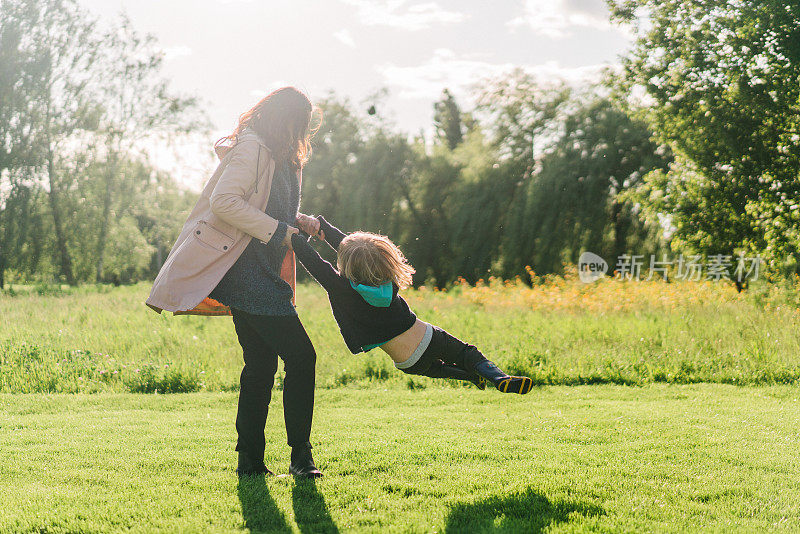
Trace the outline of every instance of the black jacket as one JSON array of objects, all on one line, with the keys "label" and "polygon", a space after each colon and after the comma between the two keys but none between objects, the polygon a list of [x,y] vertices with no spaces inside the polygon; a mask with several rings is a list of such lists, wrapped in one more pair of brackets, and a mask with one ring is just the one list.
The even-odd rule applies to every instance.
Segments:
[{"label": "black jacket", "polygon": [[[350,280],[341,275],[331,264],[323,259],[310,245],[307,236],[295,233],[292,237],[292,244],[296,257],[304,267],[323,287],[327,291],[333,314],[349,350],[354,354],[362,352],[364,347],[385,342],[410,329],[416,321],[416,317],[404,299],[398,295],[398,286],[394,283],[391,304],[387,307],[378,307],[370,305],[350,284]],[[335,251],[346,235],[319,216],[318,219],[327,242]]]}]

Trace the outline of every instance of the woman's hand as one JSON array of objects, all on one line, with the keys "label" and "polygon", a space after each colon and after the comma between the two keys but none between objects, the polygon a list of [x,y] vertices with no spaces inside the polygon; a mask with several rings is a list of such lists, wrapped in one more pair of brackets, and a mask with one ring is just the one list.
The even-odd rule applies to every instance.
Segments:
[{"label": "woman's hand", "polygon": [[296,218],[297,224],[300,229],[311,236],[315,236],[319,234],[320,226],[320,222],[314,217],[300,213],[298,213]]},{"label": "woman's hand", "polygon": [[292,236],[299,233],[299,230],[297,228],[289,226],[287,229],[283,242],[283,245],[288,247],[291,251],[293,249],[292,244]]}]

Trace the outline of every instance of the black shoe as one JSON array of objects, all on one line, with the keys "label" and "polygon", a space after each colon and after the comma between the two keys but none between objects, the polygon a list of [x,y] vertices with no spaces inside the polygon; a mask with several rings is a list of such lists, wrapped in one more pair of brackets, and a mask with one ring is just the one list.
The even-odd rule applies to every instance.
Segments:
[{"label": "black shoe", "polygon": [[310,443],[292,448],[290,468],[290,474],[303,478],[319,478],[324,475],[315,465],[311,452],[312,447]]},{"label": "black shoe", "polygon": [[528,377],[510,376],[496,385],[496,388],[500,391],[506,393],[511,393],[526,394],[531,390],[533,385],[532,380]]},{"label": "black shoe", "polygon": [[270,476],[274,475],[265,465],[262,460],[255,460],[247,453],[239,450],[238,457],[238,466],[236,472],[238,477],[247,476],[267,475]]},{"label": "black shoe", "polygon": [[472,383],[480,390],[485,390],[487,382],[485,378],[476,373],[473,373],[468,380]]},{"label": "black shoe", "polygon": [[531,379],[527,377],[510,376],[497,367],[494,363],[488,360],[485,360],[475,365],[475,372],[489,381],[500,391],[504,393],[510,393],[527,394],[532,388],[533,384]]}]

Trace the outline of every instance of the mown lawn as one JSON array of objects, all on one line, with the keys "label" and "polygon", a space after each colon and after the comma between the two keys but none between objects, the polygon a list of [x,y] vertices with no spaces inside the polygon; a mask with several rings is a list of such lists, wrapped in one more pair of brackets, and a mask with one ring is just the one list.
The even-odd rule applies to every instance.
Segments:
[{"label": "mown lawn", "polygon": [[[739,295],[726,283],[599,282],[588,286],[572,280],[551,279],[531,287],[496,282],[478,287],[458,286],[447,291],[411,290],[404,293],[419,316],[480,347],[491,358],[515,373],[531,376],[536,384],[567,385],[608,383],[630,385],[707,382],[751,385],[796,384],[800,381],[800,288],[763,285]],[[65,290],[0,294],[0,392],[177,392],[237,390],[242,360],[230,319],[157,315],[143,305],[150,285],[142,284],[133,287]],[[354,357],[347,351],[332,317],[324,291],[310,284],[298,287],[298,311],[318,352],[317,383],[320,389],[354,385],[396,388],[419,387],[434,384],[429,380],[409,382],[407,376],[395,371],[380,349]]]},{"label": "mown lawn", "polygon": [[[0,426],[0,532],[233,532],[237,531],[364,532],[585,532],[589,531],[730,532],[797,531],[800,527],[800,411],[797,389],[785,386],[745,388],[722,385],[653,385],[644,387],[594,386],[540,388],[525,397],[473,390],[431,388],[421,391],[343,388],[318,391],[313,438],[316,457],[327,476],[316,484],[297,482],[287,475],[239,483],[234,473],[235,393],[51,395],[2,395]],[[288,457],[279,394],[267,424],[267,464],[280,475],[287,473]]]}]

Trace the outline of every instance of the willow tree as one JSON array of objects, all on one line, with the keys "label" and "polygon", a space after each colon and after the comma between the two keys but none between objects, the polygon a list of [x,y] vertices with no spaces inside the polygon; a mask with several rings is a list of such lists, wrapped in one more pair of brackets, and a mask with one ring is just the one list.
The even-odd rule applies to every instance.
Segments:
[{"label": "willow tree", "polygon": [[670,161],[669,151],[652,140],[652,133],[643,122],[631,118],[610,99],[584,95],[562,119],[560,132],[539,159],[538,168],[509,212],[509,226],[503,240],[503,262],[505,275],[519,274],[528,264],[538,273],[559,272],[564,263],[577,263],[580,254],[587,250],[602,255],[612,266],[623,253],[649,255],[662,245],[643,224],[635,211],[635,206],[625,199],[626,192],[637,186],[645,175],[656,169],[665,169]]},{"label": "willow tree", "polygon": [[[0,0],[0,178],[3,182],[0,194],[14,200],[6,206],[22,210],[23,188],[46,195],[52,221],[53,253],[60,276],[71,284],[88,279],[102,280],[108,238],[130,210],[131,190],[137,184],[128,179],[121,162],[144,155],[145,147],[158,136],[164,139],[193,130],[203,123],[192,98],[183,98],[170,92],[167,81],[159,74],[163,56],[153,38],[137,34],[124,18],[104,32],[76,0]],[[75,214],[88,201],[101,208],[92,215],[90,232],[78,235]],[[19,241],[19,235],[10,235],[8,231],[23,232],[27,226],[4,221],[8,212],[0,220],[5,232],[0,247]],[[94,276],[76,272],[75,257],[94,259]],[[95,171],[92,182],[85,182],[88,165]]]},{"label": "willow tree", "polygon": [[144,156],[148,143],[168,143],[178,136],[183,136],[204,128],[207,124],[203,115],[199,112],[196,98],[180,96],[171,90],[168,81],[161,73],[164,56],[154,37],[137,33],[127,18],[123,17],[120,22],[98,37],[103,44],[104,53],[93,66],[94,75],[102,80],[99,104],[101,111],[98,130],[104,150],[104,171],[98,176],[97,185],[102,210],[99,217],[94,254],[96,281],[103,281],[105,257],[108,241],[115,219],[119,221],[131,208],[130,200],[135,197],[130,189],[137,185],[135,181],[127,180],[122,163],[127,158]]},{"label": "willow tree", "polygon": [[15,72],[16,78],[9,81],[13,87],[25,87],[24,94],[14,100],[17,117],[28,133],[23,147],[18,146],[27,156],[27,164],[44,179],[52,218],[57,256],[61,274],[70,285],[76,283],[65,220],[67,216],[63,200],[72,186],[73,176],[61,172],[60,163],[65,145],[97,127],[96,89],[91,76],[91,69],[100,52],[101,44],[94,36],[93,25],[73,0],[3,0],[0,9],[0,25],[4,40],[10,36],[12,40],[4,43],[7,52],[24,59],[25,67]]}]

